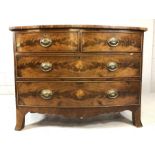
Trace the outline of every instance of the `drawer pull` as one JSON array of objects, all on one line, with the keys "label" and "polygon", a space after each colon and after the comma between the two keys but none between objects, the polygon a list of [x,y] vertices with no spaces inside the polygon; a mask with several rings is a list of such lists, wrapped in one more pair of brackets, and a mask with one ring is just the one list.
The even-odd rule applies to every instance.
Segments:
[{"label": "drawer pull", "polygon": [[40,94],[41,98],[46,99],[44,100],[48,100],[51,99],[53,95],[53,91],[48,89],[43,89]]},{"label": "drawer pull", "polygon": [[112,72],[117,70],[118,68],[118,64],[115,62],[109,62],[107,65],[107,69]]},{"label": "drawer pull", "polygon": [[48,38],[44,38],[40,40],[40,45],[43,47],[47,47],[51,46],[52,42],[52,40]]},{"label": "drawer pull", "polygon": [[40,68],[41,66],[41,70],[45,72],[50,72],[48,71],[52,70],[52,63],[48,62],[43,62],[42,64],[41,62]]},{"label": "drawer pull", "polygon": [[116,38],[113,37],[111,38],[107,41],[109,46],[114,47],[118,46],[119,42],[120,41]]},{"label": "drawer pull", "polygon": [[117,90],[111,89],[112,90],[108,90],[106,94],[107,94],[107,98],[112,99],[114,99],[118,97],[119,95]]}]

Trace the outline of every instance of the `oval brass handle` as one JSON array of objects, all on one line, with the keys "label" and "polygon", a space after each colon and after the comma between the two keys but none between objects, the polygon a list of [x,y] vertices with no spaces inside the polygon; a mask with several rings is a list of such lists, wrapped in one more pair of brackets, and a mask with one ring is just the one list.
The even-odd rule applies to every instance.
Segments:
[{"label": "oval brass handle", "polygon": [[107,41],[109,46],[114,47],[118,46],[119,42],[119,40],[117,38],[113,37],[111,38]]},{"label": "oval brass handle", "polygon": [[51,99],[53,95],[53,91],[48,89],[43,89],[40,94],[41,98],[46,99],[44,100],[48,100]]},{"label": "oval brass handle", "polygon": [[118,64],[115,62],[109,62],[107,65],[107,69],[110,71],[116,71],[118,68]]},{"label": "oval brass handle", "polygon": [[107,94],[107,98],[112,99],[114,99],[118,97],[119,95],[117,90],[113,89],[109,90],[108,90],[106,94]]},{"label": "oval brass handle", "polygon": [[52,63],[48,62],[43,62],[43,64],[42,62],[40,66],[42,71],[47,72],[51,70],[52,70]]},{"label": "oval brass handle", "polygon": [[40,45],[43,47],[47,47],[51,46],[52,42],[52,40],[48,38],[42,38],[40,41]]}]

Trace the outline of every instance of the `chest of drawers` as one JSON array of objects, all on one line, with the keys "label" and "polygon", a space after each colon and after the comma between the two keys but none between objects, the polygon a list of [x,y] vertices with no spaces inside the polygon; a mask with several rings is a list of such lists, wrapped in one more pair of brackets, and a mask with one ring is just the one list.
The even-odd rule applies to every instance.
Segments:
[{"label": "chest of drawers", "polygon": [[21,130],[24,126],[25,116],[28,112],[37,113],[62,115],[66,117],[83,119],[97,115],[110,112],[120,112],[124,110],[130,110],[132,113],[133,124],[138,127],[142,126],[140,117],[141,105],[141,91],[142,69],[143,38],[146,28],[132,27],[118,27],[104,26],[82,25],[45,25],[41,26],[25,26],[11,27],[10,30],[14,32],[14,48],[15,70],[16,104],[16,130]]}]

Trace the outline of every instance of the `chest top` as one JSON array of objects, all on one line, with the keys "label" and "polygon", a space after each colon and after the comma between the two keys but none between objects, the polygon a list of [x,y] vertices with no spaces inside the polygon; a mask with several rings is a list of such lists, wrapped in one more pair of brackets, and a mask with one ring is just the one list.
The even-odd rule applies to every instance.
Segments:
[{"label": "chest top", "polygon": [[133,27],[117,26],[111,26],[95,25],[36,25],[32,26],[18,26],[10,27],[10,30],[13,31],[28,30],[43,29],[71,29],[69,28],[76,29],[98,29],[113,30],[128,30],[147,31],[147,28],[141,27]]}]

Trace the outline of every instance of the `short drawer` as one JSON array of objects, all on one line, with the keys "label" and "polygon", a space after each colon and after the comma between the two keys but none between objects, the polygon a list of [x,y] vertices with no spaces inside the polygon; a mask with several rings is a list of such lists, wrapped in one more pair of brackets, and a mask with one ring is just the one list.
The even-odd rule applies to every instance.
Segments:
[{"label": "short drawer", "polygon": [[78,78],[102,78],[107,77],[105,78],[130,77],[140,77],[141,73],[141,54],[137,53],[131,53],[127,54],[108,54],[92,56],[91,55],[79,56],[17,56],[17,64],[16,77],[21,78]]},{"label": "short drawer", "polygon": [[25,106],[58,107],[92,107],[113,106],[132,105],[140,103],[139,102],[140,84],[140,82],[134,81],[114,82],[110,81],[105,81],[107,82],[18,82],[16,83],[17,87],[18,103],[18,105]]},{"label": "short drawer", "polygon": [[143,34],[138,32],[137,33],[131,32],[133,33],[127,32],[122,32],[111,31],[107,32],[83,32],[82,35],[82,51],[85,52],[141,52],[142,48]]},{"label": "short drawer", "polygon": [[78,50],[78,33],[76,32],[38,32],[22,33],[18,32],[17,34],[16,32],[16,51],[19,52],[62,52],[60,51],[67,52],[73,52]]}]

